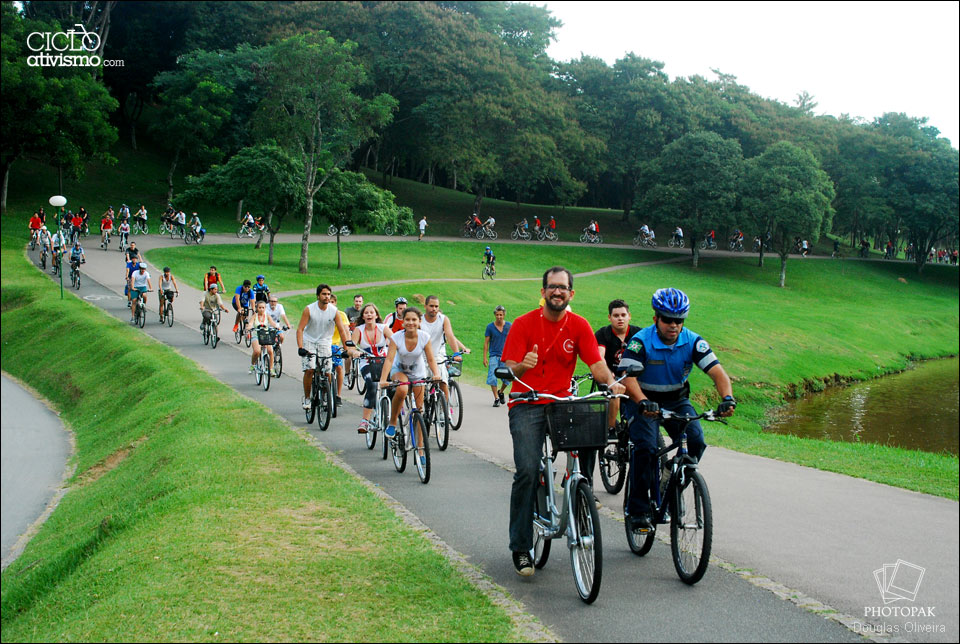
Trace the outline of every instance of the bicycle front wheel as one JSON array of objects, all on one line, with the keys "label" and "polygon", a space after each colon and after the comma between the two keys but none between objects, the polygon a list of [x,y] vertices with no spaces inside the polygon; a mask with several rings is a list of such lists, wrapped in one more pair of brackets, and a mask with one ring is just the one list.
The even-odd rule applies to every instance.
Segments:
[{"label": "bicycle front wheel", "polygon": [[334,367],[333,378],[331,389],[332,399],[332,403],[331,407],[332,411],[332,417],[336,418],[338,414],[338,406],[335,398],[340,388],[340,377],[339,372],[336,367]]},{"label": "bicycle front wheel", "polygon": [[427,484],[430,480],[431,468],[429,445],[429,436],[427,432],[427,428],[422,415],[418,412],[413,412],[412,416],[411,439],[413,447],[413,454],[418,475],[423,484]]},{"label": "bicycle front wheel", "polygon": [[460,388],[458,383],[455,379],[451,378],[448,383],[450,393],[450,397],[448,402],[450,410],[450,416],[451,428],[456,431],[460,429],[463,418],[462,397]]},{"label": "bicycle front wheel", "polygon": [[210,331],[210,324],[203,324],[202,334],[203,344],[205,345],[209,344],[211,332]]},{"label": "bicycle front wheel", "polygon": [[580,597],[584,602],[589,604],[595,601],[599,593],[602,575],[602,546],[599,517],[591,488],[585,479],[580,479],[577,484],[574,500],[574,514],[575,542],[570,551],[575,584]]},{"label": "bicycle front wheel", "polygon": [[357,364],[358,364],[356,360],[351,360],[349,364],[351,368],[345,375],[345,384],[348,390],[353,390],[355,386],[357,378]]},{"label": "bicycle front wheel", "polygon": [[168,327],[172,327],[174,320],[174,312],[172,304],[168,302],[166,310],[166,320]]},{"label": "bicycle front wheel", "polygon": [[685,484],[675,490],[672,501],[671,514],[671,547],[675,567],[680,578],[685,583],[691,585],[697,583],[704,575],[708,566],[712,543],[712,509],[708,491],[705,482],[698,471],[688,470]]},{"label": "bicycle front wheel", "polygon": [[544,520],[548,520],[550,514],[547,503],[547,489],[543,479],[544,472],[542,470],[538,475],[538,483],[535,498],[533,529],[533,547],[530,554],[536,569],[542,569],[546,564],[550,555],[552,540],[545,537],[543,528],[536,517],[540,517]]},{"label": "bicycle front wheel", "polygon": [[210,343],[211,349],[215,349],[219,341],[218,328],[214,325],[211,329],[211,339]]},{"label": "bicycle front wheel", "polygon": [[317,412],[317,422],[321,431],[326,431],[329,426],[330,421],[333,411],[333,397],[329,382],[325,382],[321,384],[320,395],[320,403]]},{"label": "bicycle front wheel", "polygon": [[271,372],[269,358],[269,356],[264,348],[261,354],[260,362],[261,360],[261,370],[263,374],[262,380],[262,384],[264,391],[270,390],[269,389],[271,378]]}]

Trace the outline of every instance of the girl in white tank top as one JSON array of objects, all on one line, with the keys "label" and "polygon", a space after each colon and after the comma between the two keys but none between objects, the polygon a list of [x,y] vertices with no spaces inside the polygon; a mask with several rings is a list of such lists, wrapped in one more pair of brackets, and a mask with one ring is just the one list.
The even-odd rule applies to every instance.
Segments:
[{"label": "girl in white tank top", "polygon": [[[429,333],[418,329],[423,315],[416,307],[408,307],[403,314],[404,332],[392,336],[379,385],[383,387],[387,386],[387,375],[398,383],[404,383],[425,377],[425,366],[429,366],[433,373],[437,373],[438,369],[430,342]],[[400,408],[407,393],[408,385],[402,384],[394,392],[390,421],[385,433],[387,437],[394,437],[396,430],[396,424]],[[423,401],[423,386],[416,386],[414,392],[416,408],[422,409]],[[417,436],[417,445],[422,445],[426,437]]]}]

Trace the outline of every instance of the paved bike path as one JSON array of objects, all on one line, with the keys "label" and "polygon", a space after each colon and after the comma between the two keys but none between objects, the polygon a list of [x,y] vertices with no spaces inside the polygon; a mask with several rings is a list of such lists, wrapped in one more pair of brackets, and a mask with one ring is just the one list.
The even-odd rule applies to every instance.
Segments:
[{"label": "paved bike path", "polygon": [[4,374],[0,380],[0,393],[3,403],[0,407],[0,433],[2,437],[1,464],[0,523],[2,527],[2,565],[4,569],[20,554],[28,539],[32,529],[58,496],[65,478],[65,466],[72,452],[71,438],[57,415],[30,392]]},{"label": "paved bike path", "polygon": [[[677,580],[666,544],[657,544],[648,556],[640,559],[627,551],[622,527],[608,508],[603,521],[605,572],[600,600],[591,608],[582,607],[573,588],[566,548],[556,542],[550,564],[530,581],[515,576],[505,547],[510,473],[496,463],[510,465],[511,453],[505,410],[489,408],[489,391],[464,386],[466,426],[451,439],[457,449],[435,454],[433,480],[423,487],[412,470],[397,475],[390,463],[367,451],[354,429],[358,412],[355,393],[344,395],[349,404],[327,433],[312,432],[364,476],[382,486],[450,544],[504,586],[564,639],[591,641],[601,632],[601,639],[636,640],[639,626],[646,639],[788,639],[835,642],[853,635],[835,623],[803,611],[713,565],[702,583],[690,589]],[[767,459],[710,448],[703,469],[711,489],[715,511],[714,555],[786,585],[845,613],[863,618],[864,607],[882,604],[872,571],[902,559],[927,568],[922,591],[938,607],[937,622],[944,624],[945,633],[908,637],[917,641],[956,640],[957,503]],[[202,347],[197,329],[199,292],[182,285],[177,317],[188,325],[159,328],[152,312],[146,331],[173,346],[246,395],[262,400],[295,424],[305,424],[298,403],[299,380],[285,376],[264,394],[244,371],[249,358],[236,350],[231,336],[215,351]],[[114,281],[120,254],[92,251],[86,268],[91,276]],[[121,317],[130,315],[121,300],[112,300],[105,291],[96,302]],[[677,606],[700,615],[696,623],[674,623]],[[616,509],[622,500],[597,493],[605,506]],[[908,513],[911,520],[889,520]]]}]

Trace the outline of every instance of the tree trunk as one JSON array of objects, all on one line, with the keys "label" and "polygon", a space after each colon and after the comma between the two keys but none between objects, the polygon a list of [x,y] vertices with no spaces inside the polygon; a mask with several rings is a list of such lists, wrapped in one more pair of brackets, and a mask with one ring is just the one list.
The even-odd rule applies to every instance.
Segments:
[{"label": "tree trunk", "polygon": [[130,141],[131,147],[133,151],[137,151],[136,131],[134,122],[130,122]]},{"label": "tree trunk", "polygon": [[434,186],[434,167],[432,161],[428,166],[428,185]]},{"label": "tree trunk", "polygon": [[474,202],[474,213],[479,214],[482,202],[485,195],[485,188],[482,187],[476,190]]},{"label": "tree trunk", "polygon": [[691,246],[691,250],[693,261],[692,266],[696,269],[699,265],[699,261],[700,255],[699,246],[694,242]]},{"label": "tree trunk", "polygon": [[779,285],[782,289],[785,285],[785,271],[787,260],[787,253],[780,252],[781,262],[781,266],[779,282]]},{"label": "tree trunk", "polygon": [[275,227],[272,226],[272,221],[274,213],[274,210],[270,210],[268,214],[267,226],[270,236],[268,248],[268,266],[273,264],[275,237],[279,229],[279,224]]},{"label": "tree trunk", "polygon": [[455,165],[453,167],[452,179],[452,183],[451,187],[453,190],[457,190],[458,179],[457,178],[457,169]]},{"label": "tree trunk", "polygon": [[759,258],[758,267],[762,268],[763,266],[764,252],[764,242],[761,238],[759,250]]},{"label": "tree trunk", "polygon": [[176,151],[169,170],[167,178],[168,187],[167,198],[168,204],[172,203],[173,193],[173,179],[176,167],[178,162],[181,149],[179,146]]},{"label": "tree trunk", "polygon": [[340,231],[340,227],[341,226],[337,225],[336,239],[337,247],[337,269],[340,270],[342,266],[341,257]]},{"label": "tree trunk", "polygon": [[308,271],[308,248],[313,216],[313,194],[307,189],[307,195],[306,212],[303,232],[301,242],[301,248],[299,264],[299,272],[306,275]]},{"label": "tree trunk", "polygon": [[15,158],[12,158],[3,163],[2,171],[3,175],[2,184],[2,193],[0,193],[0,212],[6,213],[7,207],[7,201],[9,178],[9,172]]},{"label": "tree trunk", "polygon": [[238,200],[237,207],[236,220],[238,223],[241,219],[242,215],[242,210],[244,201],[245,200],[242,199]]},{"label": "tree trunk", "polygon": [[58,165],[58,194],[63,196],[63,170],[62,165]]}]

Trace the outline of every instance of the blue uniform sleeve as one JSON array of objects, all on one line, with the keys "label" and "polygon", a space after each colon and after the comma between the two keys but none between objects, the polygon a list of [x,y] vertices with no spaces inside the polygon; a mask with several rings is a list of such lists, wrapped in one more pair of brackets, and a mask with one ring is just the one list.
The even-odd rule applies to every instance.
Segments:
[{"label": "blue uniform sleeve", "polygon": [[618,371],[628,368],[636,368],[643,369],[646,358],[646,352],[643,343],[638,334],[629,340],[621,356],[618,366]]},{"label": "blue uniform sleeve", "polygon": [[719,363],[719,361],[707,342],[702,337],[697,336],[694,344],[694,348],[692,354],[692,360],[702,371],[706,372]]}]

